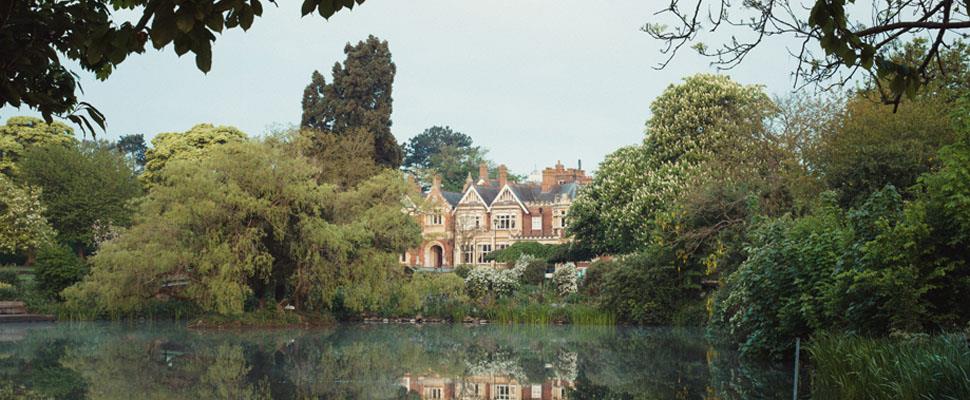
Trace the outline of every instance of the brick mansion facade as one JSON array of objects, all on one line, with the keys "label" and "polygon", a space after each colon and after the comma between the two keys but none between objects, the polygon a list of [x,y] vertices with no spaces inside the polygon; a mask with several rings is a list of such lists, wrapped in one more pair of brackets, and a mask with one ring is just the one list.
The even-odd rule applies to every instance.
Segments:
[{"label": "brick mansion facade", "polygon": [[520,241],[532,241],[548,244],[559,244],[565,241],[566,216],[580,186],[590,182],[591,178],[580,168],[566,168],[559,162],[554,166],[543,170],[541,176],[530,182],[517,183],[509,180],[506,167],[502,164],[498,169],[498,176],[492,180],[485,165],[480,166],[478,179],[467,178],[462,192],[442,191],[440,178],[435,177],[432,185],[425,195],[426,209],[415,215],[422,228],[423,240],[421,247],[407,251],[400,260],[404,264],[417,267],[450,268],[462,264],[490,264],[484,258],[490,252],[502,249]]}]

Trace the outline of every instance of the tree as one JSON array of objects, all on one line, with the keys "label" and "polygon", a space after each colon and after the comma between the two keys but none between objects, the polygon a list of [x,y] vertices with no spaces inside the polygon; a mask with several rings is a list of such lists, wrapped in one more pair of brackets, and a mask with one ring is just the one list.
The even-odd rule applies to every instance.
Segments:
[{"label": "tree", "polygon": [[318,182],[324,182],[336,185],[341,188],[351,188],[364,181],[382,172],[382,168],[373,158],[373,138],[370,133],[362,129],[355,129],[340,135],[334,133],[303,129],[292,135],[295,144],[316,168]]},{"label": "tree", "polygon": [[860,205],[870,194],[888,185],[903,189],[911,187],[920,175],[933,169],[938,160],[936,154],[939,148],[953,142],[957,136],[953,123],[949,116],[949,108],[937,99],[926,97],[913,101],[904,101],[901,109],[895,113],[861,96],[850,99],[838,117],[839,124],[821,135],[814,153],[810,158],[828,189],[839,191],[839,203],[844,207]]},{"label": "tree", "polygon": [[35,188],[23,188],[18,186],[9,178],[4,175],[0,174],[0,251],[9,252],[16,252],[25,251],[30,253],[53,238],[54,232],[44,216],[46,210],[40,200],[40,190]]},{"label": "tree", "polygon": [[355,45],[347,44],[344,49],[346,56],[344,63],[336,63],[332,69],[333,83],[326,84],[321,74],[315,71],[304,94],[301,127],[342,134],[353,129],[365,129],[374,136],[374,158],[381,166],[396,168],[401,164],[401,149],[391,132],[392,88],[396,67],[392,61],[388,43],[372,35]]},{"label": "tree", "polygon": [[148,150],[143,134],[122,135],[119,140],[112,146],[124,155],[127,160],[131,163],[135,172],[140,173],[144,168],[146,161],[146,153]]},{"label": "tree", "polygon": [[401,200],[408,188],[398,172],[390,171],[368,179],[349,191],[317,182],[313,165],[292,144],[281,142],[236,141],[211,148],[202,159],[174,159],[160,171],[159,181],[140,204],[132,227],[104,245],[92,259],[92,272],[83,282],[63,292],[71,305],[117,312],[137,312],[158,294],[191,301],[203,309],[224,314],[240,314],[252,300],[294,305],[300,310],[349,310],[356,312],[379,309],[403,273],[398,264],[398,255],[419,243],[421,231],[411,217],[401,211]]},{"label": "tree", "polygon": [[161,177],[161,172],[169,161],[180,159],[198,160],[204,158],[213,148],[226,143],[245,141],[247,136],[235,127],[227,126],[214,126],[210,124],[199,124],[182,133],[160,133],[152,139],[153,147],[146,152],[146,160],[144,172],[139,178],[147,185],[154,185]]},{"label": "tree", "polygon": [[0,172],[9,176],[14,176],[17,172],[17,163],[25,151],[32,146],[56,145],[71,146],[76,143],[72,129],[64,124],[59,122],[46,123],[42,120],[35,118],[22,116],[9,118],[4,126],[0,126]]},{"label": "tree", "polygon": [[[217,33],[238,27],[248,31],[257,16],[262,16],[263,4],[258,0],[232,2],[201,0],[187,2],[175,0],[98,0],[79,2],[30,0],[5,3],[0,9],[0,54],[4,55],[0,68],[0,108],[8,104],[16,108],[23,104],[40,112],[49,124],[53,115],[67,118],[94,134],[90,119],[104,129],[104,116],[89,104],[78,100],[76,76],[61,61],[65,58],[85,70],[95,73],[99,79],[106,79],[129,55],[144,52],[146,43],[150,38],[153,48],[162,49],[172,44],[177,55],[193,52],[198,69],[205,73],[210,70],[212,58],[211,47]],[[304,16],[316,11],[326,19],[343,8],[351,8],[364,0],[303,0],[301,12]],[[119,13],[113,12],[122,8],[141,15],[136,22],[120,21]]]},{"label": "tree", "polygon": [[405,157],[403,167],[413,173],[417,174],[425,186],[429,186],[434,175],[440,176],[442,180],[442,189],[450,191],[461,191],[468,174],[476,175],[480,164],[489,162],[485,159],[486,151],[478,146],[474,146],[471,137],[460,132],[454,131],[449,127],[434,126],[410,139],[404,147]]},{"label": "tree", "polygon": [[[898,107],[904,94],[913,95],[927,83],[961,71],[934,71],[932,65],[940,63],[942,49],[949,48],[970,30],[969,6],[953,0],[928,0],[881,3],[873,8],[859,7],[855,10],[846,7],[846,1],[815,0],[807,16],[795,3],[781,0],[735,3],[724,1],[693,0],[683,9],[678,1],[670,1],[669,6],[660,13],[673,17],[676,23],[672,29],[662,23],[649,23],[642,29],[653,37],[665,43],[662,52],[671,56],[659,67],[664,68],[683,46],[696,40],[699,32],[745,27],[753,32],[748,40],[730,34],[731,40],[711,48],[699,41],[692,46],[701,54],[712,58],[714,65],[721,69],[729,69],[736,66],[768,36],[792,36],[801,40],[801,48],[794,53],[800,62],[794,75],[806,84],[824,85],[833,78],[833,85],[843,85],[850,82],[855,73],[862,71],[878,82],[886,82],[878,87],[881,101]],[[904,39],[913,36],[929,38],[931,44],[910,63],[891,57],[887,51]],[[812,49],[819,46],[825,54],[815,54]],[[703,19],[710,22],[704,27]]]},{"label": "tree", "polygon": [[741,86],[724,76],[701,74],[686,78],[683,84],[670,86],[651,104],[652,116],[647,123],[646,136],[642,145],[622,148],[606,157],[592,183],[581,191],[570,211],[569,231],[587,248],[600,254],[631,252],[651,242],[658,217],[670,210],[691,184],[739,176],[770,169],[771,147],[765,155],[766,119],[777,109],[760,86]]},{"label": "tree", "polygon": [[94,248],[95,225],[118,226],[128,226],[132,211],[128,202],[142,194],[142,188],[124,157],[104,143],[85,142],[73,147],[57,146],[36,146],[27,151],[20,164],[22,177],[29,186],[43,188],[40,197],[46,207],[46,216],[57,231],[59,241],[68,245],[82,256]]}]

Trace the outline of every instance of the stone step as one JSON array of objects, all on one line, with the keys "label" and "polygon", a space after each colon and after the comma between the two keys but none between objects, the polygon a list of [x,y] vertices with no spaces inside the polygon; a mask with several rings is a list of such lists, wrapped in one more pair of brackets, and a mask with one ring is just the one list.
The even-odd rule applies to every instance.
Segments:
[{"label": "stone step", "polygon": [[4,301],[0,303],[0,315],[19,314],[26,314],[27,312],[26,308],[24,303],[19,301]]},{"label": "stone step", "polygon": [[52,322],[56,319],[50,315],[28,314],[0,314],[0,323],[30,322]]}]

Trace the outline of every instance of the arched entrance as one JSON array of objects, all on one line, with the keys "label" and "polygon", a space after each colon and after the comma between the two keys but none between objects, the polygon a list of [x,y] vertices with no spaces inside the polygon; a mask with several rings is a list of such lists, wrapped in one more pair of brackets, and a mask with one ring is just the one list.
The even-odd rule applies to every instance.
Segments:
[{"label": "arched entrance", "polygon": [[443,267],[443,248],[439,245],[436,244],[432,246],[431,245],[429,257],[430,267],[437,269]]}]

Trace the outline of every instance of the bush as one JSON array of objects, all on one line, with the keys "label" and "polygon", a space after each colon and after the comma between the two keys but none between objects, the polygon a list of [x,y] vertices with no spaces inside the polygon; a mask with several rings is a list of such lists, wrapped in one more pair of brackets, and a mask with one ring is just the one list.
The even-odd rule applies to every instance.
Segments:
[{"label": "bush", "polygon": [[486,256],[486,261],[494,261],[505,264],[509,264],[517,261],[523,256],[531,256],[535,258],[546,259],[555,254],[558,249],[558,245],[549,245],[531,241],[523,241],[514,243],[508,247],[500,250],[493,251]]},{"label": "bush", "polygon": [[520,281],[524,284],[537,285],[543,282],[545,278],[545,274],[549,266],[547,262],[540,259],[530,261],[527,265],[526,265],[522,274],[520,277]]},{"label": "bush", "polygon": [[4,301],[15,300],[19,298],[19,292],[16,287],[11,284],[1,281],[0,282],[0,301]]},{"label": "bush", "polygon": [[580,293],[587,296],[594,298],[601,294],[606,284],[606,278],[610,271],[614,270],[617,264],[611,260],[597,260],[587,268],[585,276],[580,285]]},{"label": "bush", "polygon": [[699,289],[688,284],[688,271],[677,268],[674,254],[666,249],[652,247],[646,251],[616,260],[603,275],[603,282],[598,294],[594,299],[600,309],[609,310],[622,322],[653,325],[671,325],[675,312],[699,298]]},{"label": "bush", "polygon": [[577,292],[578,288],[578,279],[575,264],[570,262],[565,264],[556,270],[553,276],[553,281],[557,290],[557,294],[561,297],[565,297]]},{"label": "bush", "polygon": [[482,299],[490,295],[497,297],[506,297],[512,295],[518,287],[519,283],[512,270],[500,270],[487,266],[479,266],[472,270],[465,280],[466,290],[471,297],[478,299]]},{"label": "bush", "polygon": [[63,246],[48,246],[39,250],[35,266],[35,273],[36,289],[45,296],[52,299],[61,299],[60,293],[66,288],[82,280],[87,274],[89,269],[86,263],[67,247]]},{"label": "bush", "polygon": [[20,288],[21,282],[18,275],[15,271],[9,270],[0,270],[0,282],[6,283],[10,285],[15,288]]},{"label": "bush", "polygon": [[467,277],[470,272],[474,267],[474,266],[466,264],[461,264],[457,266],[456,266],[454,270],[455,274],[463,279],[467,278]]},{"label": "bush", "polygon": [[439,315],[453,303],[461,303],[467,301],[465,283],[463,279],[455,274],[449,273],[420,273],[414,273],[409,282],[401,286],[398,296],[398,306],[396,312],[400,315],[414,315],[420,313],[428,315]]}]

